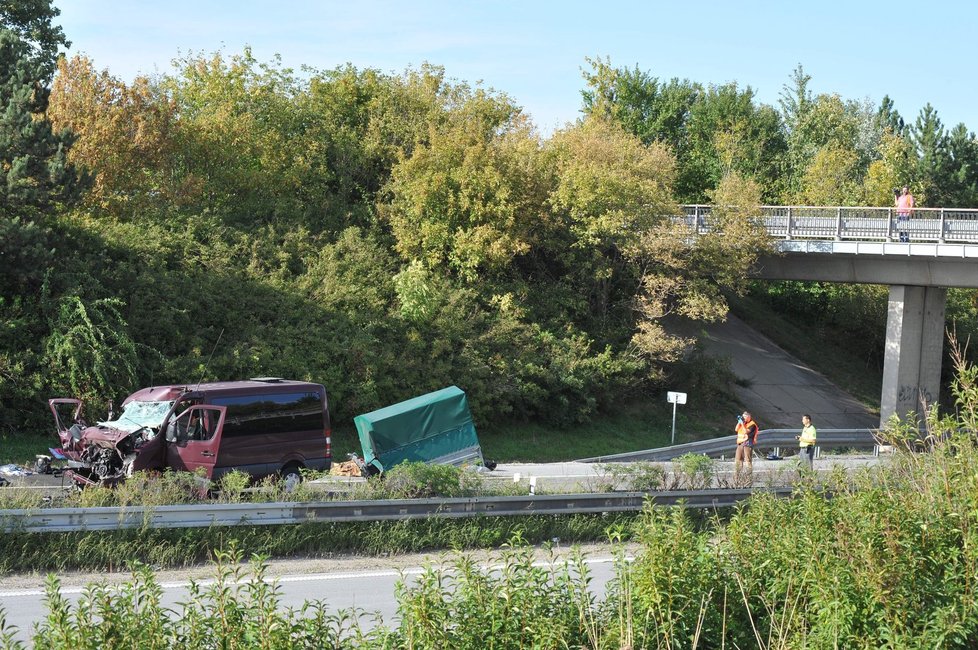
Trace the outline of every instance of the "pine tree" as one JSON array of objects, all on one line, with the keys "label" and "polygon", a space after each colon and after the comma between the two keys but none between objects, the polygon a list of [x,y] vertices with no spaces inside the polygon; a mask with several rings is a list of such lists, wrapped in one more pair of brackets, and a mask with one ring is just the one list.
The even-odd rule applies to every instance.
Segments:
[{"label": "pine tree", "polygon": [[948,180],[948,167],[947,136],[943,125],[934,108],[928,103],[920,112],[913,126],[909,129],[910,139],[915,148],[919,159],[916,183],[921,186],[927,197],[927,204],[934,206],[942,205],[947,200]]},{"label": "pine tree", "polygon": [[47,0],[0,0],[0,295],[7,295],[37,282],[47,264],[49,256],[44,227],[46,218],[61,204],[69,204],[77,198],[83,186],[83,178],[66,159],[73,139],[69,132],[54,133],[45,113],[59,48],[69,45],[60,28],[50,23],[60,12]]},{"label": "pine tree", "polygon": [[958,207],[971,208],[978,205],[978,144],[974,133],[968,131],[964,123],[960,123],[948,133],[947,145],[949,164],[949,185],[945,207]]},{"label": "pine tree", "polygon": [[902,117],[896,109],[893,100],[887,95],[885,95],[878,110],[877,117],[880,127],[884,128],[889,127],[893,134],[902,137],[906,135],[906,125]]}]

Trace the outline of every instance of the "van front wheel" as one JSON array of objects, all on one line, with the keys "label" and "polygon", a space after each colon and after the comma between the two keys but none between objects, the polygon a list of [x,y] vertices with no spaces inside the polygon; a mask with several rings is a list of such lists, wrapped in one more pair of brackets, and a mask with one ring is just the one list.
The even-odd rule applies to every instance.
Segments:
[{"label": "van front wheel", "polygon": [[281,470],[281,477],[285,492],[290,493],[295,490],[302,481],[301,466],[293,464],[285,467]]}]

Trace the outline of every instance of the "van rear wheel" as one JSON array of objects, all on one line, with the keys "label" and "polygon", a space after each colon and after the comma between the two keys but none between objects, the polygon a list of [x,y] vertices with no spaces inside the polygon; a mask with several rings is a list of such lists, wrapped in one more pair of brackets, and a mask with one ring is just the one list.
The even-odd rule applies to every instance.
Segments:
[{"label": "van rear wheel", "polygon": [[281,471],[281,476],[285,492],[290,493],[295,490],[302,481],[301,466],[296,464],[285,466]]}]

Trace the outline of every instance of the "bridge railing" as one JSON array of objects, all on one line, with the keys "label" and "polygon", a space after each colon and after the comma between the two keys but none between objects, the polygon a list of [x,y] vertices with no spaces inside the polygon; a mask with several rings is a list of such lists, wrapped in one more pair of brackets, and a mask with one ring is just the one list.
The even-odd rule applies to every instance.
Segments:
[{"label": "bridge railing", "polygon": [[[812,239],[931,242],[944,243],[978,243],[978,210],[949,208],[913,208],[911,215],[899,215],[896,208],[880,207],[812,206],[761,206],[759,219],[771,236],[789,239]],[[683,205],[685,222],[699,234],[710,232],[712,225],[712,205]]]}]

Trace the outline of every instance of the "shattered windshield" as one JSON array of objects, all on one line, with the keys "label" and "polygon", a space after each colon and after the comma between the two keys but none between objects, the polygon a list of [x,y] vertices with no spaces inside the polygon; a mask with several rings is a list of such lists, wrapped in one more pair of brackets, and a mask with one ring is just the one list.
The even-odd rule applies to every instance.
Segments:
[{"label": "shattered windshield", "polygon": [[110,427],[131,433],[143,427],[157,428],[161,425],[164,418],[174,403],[174,401],[132,401],[125,405],[123,411],[116,420],[98,422],[98,425]]}]

